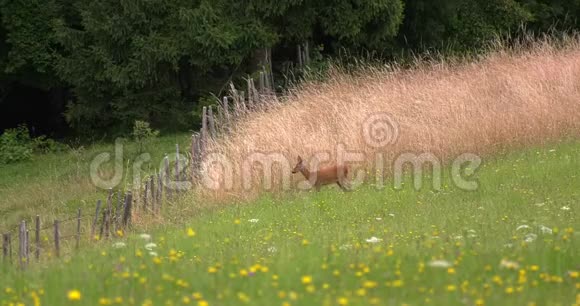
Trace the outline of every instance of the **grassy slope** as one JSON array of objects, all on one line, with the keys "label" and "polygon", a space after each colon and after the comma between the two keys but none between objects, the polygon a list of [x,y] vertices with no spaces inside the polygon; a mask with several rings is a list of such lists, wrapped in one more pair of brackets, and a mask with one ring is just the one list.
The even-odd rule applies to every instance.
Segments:
[{"label": "grassy slope", "polygon": [[[106,152],[114,154],[114,144],[97,144],[89,147],[70,151],[64,154],[48,154],[34,157],[32,161],[8,165],[0,165],[0,231],[11,228],[23,220],[40,214],[43,219],[43,223],[47,224],[55,218],[66,218],[71,217],[78,207],[88,206],[92,210],[97,199],[105,199],[106,191],[96,188],[91,182],[89,169],[92,159],[101,153]],[[189,148],[190,139],[187,134],[161,136],[146,147],[145,152],[150,153],[152,162],[144,165],[143,170],[151,170],[159,167],[165,153],[171,153],[175,151],[175,144],[179,143],[182,153]],[[124,163],[138,156],[138,146],[130,141],[126,141],[124,148]],[[112,173],[112,162],[103,166],[107,173]],[[129,183],[132,178],[125,173],[122,184]]]},{"label": "grassy slope", "polygon": [[[570,305],[574,303],[580,284],[578,276],[580,244],[578,212],[580,207],[580,142],[571,142],[514,153],[496,160],[486,159],[477,176],[481,186],[476,192],[465,192],[454,188],[447,176],[444,180],[445,189],[441,192],[385,189],[379,190],[367,185],[352,193],[342,193],[330,187],[319,193],[288,194],[278,198],[264,197],[255,203],[202,211],[185,226],[168,225],[151,232],[158,256],[154,256],[144,249],[145,241],[138,237],[126,238],[126,247],[117,249],[104,244],[56,264],[22,273],[4,267],[0,281],[0,306],[12,301],[32,302],[31,292],[47,305],[115,303],[161,305],[207,302],[211,305],[281,305],[285,302],[295,305],[335,305],[342,301],[352,305],[377,303],[381,305],[474,305],[478,303],[489,305],[525,305],[531,301],[539,305]],[[453,264],[453,269],[429,267],[428,262],[434,259],[447,260]],[[81,291],[81,301],[68,301],[67,292],[73,289]],[[499,267],[502,259],[518,262],[519,268]],[[538,235],[534,242],[523,243],[524,236],[531,233]],[[372,235],[383,240],[375,244],[365,242]],[[540,225],[554,229],[552,234],[541,233]],[[197,232],[192,238],[186,234],[188,226]],[[524,223],[531,228],[515,230]],[[255,224],[247,220],[260,219]]]}]

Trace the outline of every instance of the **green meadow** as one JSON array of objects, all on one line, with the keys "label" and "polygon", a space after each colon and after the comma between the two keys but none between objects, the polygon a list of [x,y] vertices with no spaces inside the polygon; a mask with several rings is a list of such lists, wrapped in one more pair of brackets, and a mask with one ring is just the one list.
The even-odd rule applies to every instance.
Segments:
[{"label": "green meadow", "polygon": [[[146,227],[138,224],[121,238],[99,241],[70,256],[32,264],[23,272],[14,265],[1,264],[0,305],[369,305],[580,305],[580,219],[580,141],[563,141],[558,143],[483,158],[483,164],[470,179],[479,183],[476,191],[464,191],[454,185],[448,168],[444,172],[442,190],[433,190],[426,174],[422,190],[412,188],[412,177],[406,177],[404,188],[395,190],[391,177],[384,188],[370,184],[359,186],[352,192],[344,193],[334,186],[323,188],[321,192],[296,191],[278,195],[265,195],[252,203],[234,203],[221,207],[206,205],[191,197],[183,197],[177,207],[188,207],[185,222],[175,223],[169,221]],[[10,193],[11,172],[2,171],[3,194]],[[29,171],[39,171],[46,180],[59,174],[30,166]],[[167,150],[172,150],[172,141],[166,140]],[[69,201],[79,200],[72,194]]]}]

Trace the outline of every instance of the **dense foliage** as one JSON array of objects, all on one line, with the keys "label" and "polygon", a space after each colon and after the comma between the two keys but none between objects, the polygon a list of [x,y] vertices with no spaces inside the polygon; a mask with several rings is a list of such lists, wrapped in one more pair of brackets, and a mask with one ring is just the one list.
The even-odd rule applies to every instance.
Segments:
[{"label": "dense foliage", "polygon": [[48,92],[56,88],[67,93],[55,97],[62,100],[53,107],[61,107],[67,124],[77,132],[112,131],[130,131],[134,120],[147,120],[157,127],[168,128],[190,127],[197,115],[193,113],[199,101],[206,101],[210,93],[219,93],[229,80],[236,80],[253,73],[269,62],[265,50],[271,50],[273,69],[277,73],[286,72],[296,60],[296,45],[309,42],[312,57],[334,56],[343,50],[350,52],[372,51],[388,58],[403,51],[419,51],[430,49],[459,52],[476,49],[497,35],[514,33],[522,25],[539,33],[551,30],[566,30],[579,28],[580,0],[445,0],[439,1],[417,0],[290,0],[286,1],[264,0],[116,0],[93,1],[87,0],[0,0],[0,110],[16,102],[5,99],[17,83]]}]

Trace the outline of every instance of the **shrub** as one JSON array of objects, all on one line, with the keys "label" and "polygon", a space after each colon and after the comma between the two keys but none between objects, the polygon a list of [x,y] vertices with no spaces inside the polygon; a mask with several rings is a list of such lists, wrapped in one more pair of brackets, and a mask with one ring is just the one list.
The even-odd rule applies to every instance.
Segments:
[{"label": "shrub", "polygon": [[139,152],[142,152],[146,144],[159,135],[159,131],[151,129],[150,124],[145,121],[136,120],[134,123],[133,130],[132,134],[134,139],[138,144],[139,148]]},{"label": "shrub", "polygon": [[31,159],[34,150],[34,146],[32,140],[29,135],[27,127],[24,125],[20,125],[16,128],[6,130],[0,137],[0,164],[7,164]]}]

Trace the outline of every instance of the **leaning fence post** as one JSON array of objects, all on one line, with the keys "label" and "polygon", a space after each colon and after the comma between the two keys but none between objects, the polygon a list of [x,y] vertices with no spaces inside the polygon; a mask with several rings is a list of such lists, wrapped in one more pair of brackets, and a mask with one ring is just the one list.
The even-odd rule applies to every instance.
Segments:
[{"label": "leaning fence post", "polygon": [[76,242],[76,248],[78,249],[80,246],[80,241],[81,223],[81,208],[78,208],[77,217]]},{"label": "leaning fence post", "polygon": [[55,253],[56,257],[60,257],[60,239],[59,222],[60,221],[56,220],[54,222],[54,233],[55,249]]},{"label": "leaning fence post", "polygon": [[40,255],[40,217],[38,214],[35,219],[35,243],[36,247],[35,250],[35,257],[38,262]]},{"label": "leaning fence post", "polygon": [[208,107],[204,106],[202,112],[202,124],[201,131],[202,141],[204,144],[206,140],[208,135],[208,129],[207,124],[208,126],[207,108]]},{"label": "leaning fence post", "polygon": [[98,220],[98,217],[101,205],[101,200],[97,200],[96,210],[95,213],[95,218],[94,216],[91,232],[91,239],[94,239],[95,237],[95,232]]},{"label": "leaning fence post", "polygon": [[125,200],[125,206],[123,218],[123,227],[126,228],[130,223],[131,215],[132,199],[132,195],[130,191],[126,193]]}]

